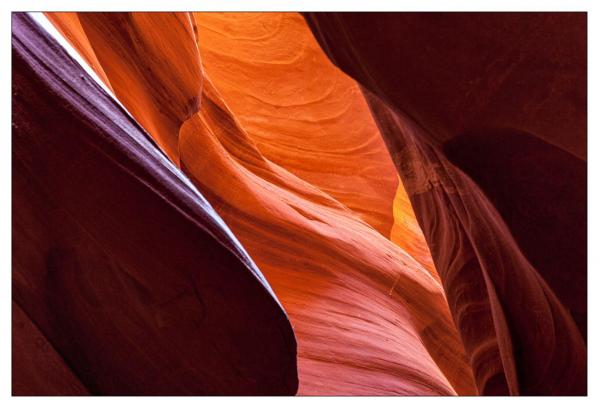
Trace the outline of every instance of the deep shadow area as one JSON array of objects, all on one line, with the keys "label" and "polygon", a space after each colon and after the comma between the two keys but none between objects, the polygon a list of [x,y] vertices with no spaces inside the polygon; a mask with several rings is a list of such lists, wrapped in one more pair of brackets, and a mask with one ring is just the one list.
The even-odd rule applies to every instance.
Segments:
[{"label": "deep shadow area", "polygon": [[586,162],[528,133],[511,129],[486,129],[466,133],[455,138],[444,145],[444,152],[451,161],[466,173],[479,185],[501,214],[525,255],[544,278],[571,313],[586,341],[587,321],[587,268],[586,264],[587,252],[587,170]]}]

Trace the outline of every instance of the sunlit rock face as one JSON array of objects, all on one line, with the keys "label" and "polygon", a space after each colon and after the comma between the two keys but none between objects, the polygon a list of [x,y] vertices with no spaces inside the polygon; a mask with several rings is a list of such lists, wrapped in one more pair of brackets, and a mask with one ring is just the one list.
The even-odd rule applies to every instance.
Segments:
[{"label": "sunlit rock face", "polygon": [[[329,62],[299,14],[203,14],[171,17],[173,21],[193,21],[203,66],[203,88],[199,111],[183,123],[178,132],[178,165],[222,216],[266,276],[291,319],[298,342],[299,394],[475,394],[471,371],[428,252],[402,188],[398,186],[398,176],[359,87]],[[97,50],[95,39],[86,33],[123,31],[124,18],[108,15],[79,18],[83,30],[58,13],[49,16],[75,45],[90,43],[95,55],[86,58],[112,64],[129,64],[131,73],[158,62],[122,58],[116,36],[106,36]],[[119,71],[101,64],[115,95],[131,92],[128,100],[120,100],[134,116],[138,108],[131,79],[143,84],[147,78],[125,78],[108,74]],[[397,240],[419,241],[405,250],[390,239],[393,231]],[[170,64],[186,64],[186,58],[168,60]],[[162,103],[171,99],[165,92]],[[154,121],[159,117],[139,119]],[[148,24],[148,32],[156,25]]]},{"label": "sunlit rock face", "polygon": [[[21,394],[274,394],[335,395],[582,394],[586,386],[586,304],[585,235],[578,226],[586,224],[586,142],[584,75],[584,22],[574,15],[531,15],[529,20],[517,15],[413,14],[183,13],[46,13],[48,17],[128,112],[124,111],[26,17],[17,17],[15,77],[21,97],[13,96],[16,146],[16,229],[19,243],[16,249],[14,331],[21,352],[37,356],[50,368],[28,382],[37,365],[32,358],[14,359]],[[95,354],[92,339],[105,338],[111,332],[107,347]],[[55,143],[47,123],[67,135]],[[544,39],[554,39],[562,23],[564,38],[543,47]],[[28,337],[40,338],[45,352],[38,351]],[[35,65],[37,53],[43,53],[46,64]],[[39,187],[28,187],[27,179],[38,180]]]},{"label": "sunlit rock face", "polygon": [[37,24],[24,14],[13,15],[13,282],[13,395],[253,395],[294,394],[297,389],[296,343],[290,322],[261,273],[209,203],[152,142],[149,136]]},{"label": "sunlit rock face", "polygon": [[197,48],[195,28],[191,16],[185,13],[61,13],[61,18],[52,20],[80,52],[101,78],[115,93],[120,102],[124,104],[137,121],[148,131],[171,160],[178,163],[178,132],[182,123],[198,110],[202,83],[202,72],[199,53]]},{"label": "sunlit rock face", "polygon": [[[391,153],[427,240],[467,354],[471,361],[479,391],[486,394],[584,394],[586,390],[586,231],[586,16],[582,14],[455,13],[351,14],[307,14],[306,18],[324,50],[339,67],[360,82]],[[388,43],[393,42],[394,52],[388,52]]]},{"label": "sunlit rock face", "polygon": [[367,105],[357,84],[331,64],[308,30],[304,21],[295,13],[194,13],[201,39],[199,45],[205,69],[239,122],[265,158],[277,164],[311,184],[349,208],[354,214],[404,249],[436,277],[430,254],[410,205],[376,125],[370,116]]}]

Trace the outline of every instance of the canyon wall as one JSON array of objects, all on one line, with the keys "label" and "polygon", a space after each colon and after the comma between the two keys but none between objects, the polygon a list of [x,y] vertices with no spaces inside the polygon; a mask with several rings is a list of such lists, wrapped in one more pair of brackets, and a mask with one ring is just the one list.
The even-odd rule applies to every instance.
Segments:
[{"label": "canyon wall", "polygon": [[305,17],[321,45],[336,65],[360,82],[407,191],[429,246],[475,375],[479,391],[486,394],[584,394],[586,390],[586,204],[586,19],[585,13],[308,13]]},{"label": "canyon wall", "polygon": [[46,13],[47,18],[97,75],[105,90],[26,14],[13,16],[13,394],[184,395],[580,395],[586,392],[586,15],[572,13],[271,13]]},{"label": "canyon wall", "polygon": [[[263,272],[288,313],[298,339],[299,394],[434,394],[475,393],[471,372],[421,232],[415,225],[415,219],[385,146],[358,86],[332,65],[317,44],[301,16],[294,14],[202,14],[190,15],[203,65],[203,84],[199,111],[184,122],[178,132],[178,155],[169,155],[219,212]],[[123,29],[124,16],[79,14],[80,25],[71,24],[59,14],[48,15],[67,38],[86,37],[71,44],[91,44],[95,60],[100,61],[113,91],[135,117],[136,89],[155,85],[142,76],[110,76],[120,64],[130,64],[125,72],[139,72],[161,61],[121,57],[119,42],[137,44],[137,40],[121,39],[118,32],[141,33],[156,29],[157,24],[136,24],[135,30]],[[390,239],[394,228],[396,238],[416,242],[407,251]],[[139,116],[141,126],[160,117]],[[171,103],[167,91],[158,105]],[[168,62],[185,64],[185,57]],[[185,22],[182,16],[171,19]]]},{"label": "canyon wall", "polygon": [[13,27],[13,395],[255,395],[293,395],[297,389],[296,342],[289,320],[264,277],[216,212],[180,171],[160,152],[144,130],[69,57],[64,50],[26,15],[14,14]]}]

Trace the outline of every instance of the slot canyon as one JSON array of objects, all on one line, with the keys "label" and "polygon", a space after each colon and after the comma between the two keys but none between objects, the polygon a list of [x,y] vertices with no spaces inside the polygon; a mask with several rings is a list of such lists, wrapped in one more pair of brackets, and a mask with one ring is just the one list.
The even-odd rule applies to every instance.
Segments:
[{"label": "slot canyon", "polygon": [[12,395],[587,395],[587,22],[586,13],[207,13],[148,13],[55,12],[12,14]]}]

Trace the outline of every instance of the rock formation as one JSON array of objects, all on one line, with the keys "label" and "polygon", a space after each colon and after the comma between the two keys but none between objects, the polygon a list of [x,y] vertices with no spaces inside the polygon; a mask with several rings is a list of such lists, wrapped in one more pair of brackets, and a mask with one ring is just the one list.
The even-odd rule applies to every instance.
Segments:
[{"label": "rock formation", "polygon": [[[586,162],[586,15],[571,13],[479,13],[315,14],[305,16],[322,46],[337,65],[361,83],[428,241],[481,394],[578,394],[586,392],[586,348],[582,335],[586,333]],[[392,40],[395,52],[389,54],[387,46]]]},{"label": "rock formation", "polygon": [[[14,289],[15,362],[13,388],[24,394],[284,394],[321,395],[585,394],[586,390],[586,272],[585,199],[586,164],[584,22],[577,14],[424,14],[170,13],[46,13],[47,17],[90,66],[113,95],[108,95],[24,14],[14,17],[13,43]],[[39,356],[55,374],[27,379],[39,364],[23,355]],[[542,46],[563,31],[561,40]],[[93,339],[107,339],[101,349]]]},{"label": "rock formation", "polygon": [[89,76],[26,15],[16,14],[13,18],[13,236],[14,364],[14,394],[104,394],[109,395],[294,394],[297,388],[296,344],[290,323],[263,276],[208,202],[154,145],[142,129]]}]

